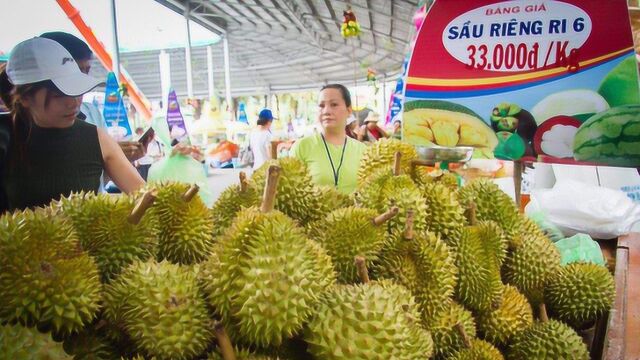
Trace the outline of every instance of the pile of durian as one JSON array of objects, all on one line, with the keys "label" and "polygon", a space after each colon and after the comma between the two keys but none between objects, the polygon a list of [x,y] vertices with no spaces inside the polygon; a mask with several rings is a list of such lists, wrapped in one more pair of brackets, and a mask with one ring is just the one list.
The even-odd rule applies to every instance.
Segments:
[{"label": "pile of durian", "polygon": [[0,218],[0,359],[236,359],[243,360],[306,359],[383,360],[452,359],[589,359],[587,347],[576,331],[590,326],[610,309],[615,293],[613,277],[605,267],[580,262],[561,267],[558,250],[532,221],[519,214],[512,200],[489,181],[474,181],[459,189],[453,174],[428,172],[411,164],[416,155],[414,147],[396,140],[381,140],[367,149],[360,168],[358,192],[346,197],[332,188],[315,187],[305,166],[291,157],[268,162],[249,180],[241,173],[240,184],[226,190],[211,210],[197,197],[197,186],[175,183],[152,184],[134,196],[79,193],[52,203],[46,208],[8,214]]}]

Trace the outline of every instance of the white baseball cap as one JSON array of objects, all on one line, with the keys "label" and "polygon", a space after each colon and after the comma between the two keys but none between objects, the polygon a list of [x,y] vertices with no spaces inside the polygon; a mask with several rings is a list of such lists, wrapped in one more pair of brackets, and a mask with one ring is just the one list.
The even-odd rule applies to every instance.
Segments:
[{"label": "white baseball cap", "polygon": [[13,48],[7,63],[6,71],[10,82],[14,85],[24,85],[49,80],[64,94],[68,96],[78,96],[83,95],[102,83],[102,81],[82,73],[72,56],[65,48],[56,41],[44,38],[36,37],[20,43]]}]

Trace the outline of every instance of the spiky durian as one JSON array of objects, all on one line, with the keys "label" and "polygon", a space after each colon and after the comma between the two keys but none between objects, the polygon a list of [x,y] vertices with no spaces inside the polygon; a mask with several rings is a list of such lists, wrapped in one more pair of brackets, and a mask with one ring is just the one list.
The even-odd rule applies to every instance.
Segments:
[{"label": "spiky durian", "polygon": [[180,264],[192,264],[200,262],[208,256],[213,242],[213,223],[210,211],[202,200],[197,194],[198,186],[174,182],[155,184],[150,185],[158,190],[154,205],[149,209],[149,213],[157,219],[159,232],[158,259]]},{"label": "spiky durian", "polygon": [[307,167],[303,162],[295,158],[289,157],[273,160],[269,160],[254,172],[252,178],[256,188],[261,193],[265,186],[267,169],[271,166],[275,165],[280,167],[282,173],[278,182],[277,195],[275,204],[275,208],[295,220],[303,226],[310,222],[318,219],[325,214],[321,212],[319,203],[320,199],[315,195],[316,193],[311,176]]},{"label": "spiky durian", "polygon": [[251,185],[247,179],[245,173],[241,171],[240,176],[240,184],[231,186],[224,190],[214,204],[211,210],[214,225],[213,228],[213,237],[221,235],[229,227],[239,211],[252,206],[259,205],[261,194],[256,187]]},{"label": "spiky durian", "polygon": [[204,351],[212,339],[212,324],[208,317],[206,305],[200,293],[196,279],[196,271],[192,268],[163,261],[159,263],[153,260],[145,262],[135,262],[105,288],[105,310],[104,315],[107,320],[122,327],[141,352],[159,359],[190,359]]},{"label": "spiky durian", "polygon": [[91,324],[84,328],[81,332],[72,335],[65,339],[63,343],[63,347],[66,352],[74,357],[75,360],[116,360],[120,359],[121,349],[116,349],[102,333],[102,332],[97,329],[98,325]]},{"label": "spiky durian", "polygon": [[505,282],[515,286],[521,293],[527,297],[534,307],[543,301],[543,291],[550,277],[559,271],[560,267],[560,255],[555,245],[545,236],[535,236],[526,237],[519,235],[512,238],[511,242],[514,247],[508,254],[503,266],[502,271]]},{"label": "spiky durian", "polygon": [[414,146],[408,143],[395,139],[389,139],[381,139],[368,146],[363,154],[358,171],[358,184],[361,186],[365,184],[367,180],[376,170],[384,167],[393,165],[396,151],[402,154],[401,159],[400,174],[410,175],[411,171],[411,162],[418,156]]},{"label": "spiky durian", "polygon": [[41,326],[62,334],[69,334],[77,331],[94,318],[99,308],[101,286],[98,269],[94,261],[81,247],[69,221],[60,216],[55,216],[44,210],[39,209],[35,211],[18,212],[0,217],[0,321],[5,322],[17,321],[24,324]]},{"label": "spiky durian", "polygon": [[131,216],[137,202],[134,197],[102,194],[77,193],[52,204],[53,208],[57,209],[70,218],[82,246],[96,261],[100,270],[102,279],[105,282],[118,275],[122,269],[136,260],[144,260],[154,257],[157,251],[157,224],[154,217],[149,215],[135,218]]},{"label": "spiky durian", "polygon": [[62,344],[54,341],[50,334],[40,333],[36,328],[29,328],[19,325],[0,325],[0,358],[9,360],[70,360],[74,359],[63,350]]},{"label": "spiky durian", "polygon": [[503,230],[508,239],[512,236],[520,229],[521,217],[518,212],[515,202],[493,182],[489,179],[477,179],[468,183],[458,191],[458,197],[461,204],[466,204],[475,203],[477,210],[477,215],[478,221],[483,221],[490,220],[496,222]]},{"label": "spiky durian", "polygon": [[420,166],[415,166],[412,171],[411,176],[416,184],[422,186],[431,183],[438,183],[447,187],[450,191],[455,192],[458,190],[459,186],[458,181],[458,177],[456,174],[449,171],[444,171],[439,169],[435,170],[430,169],[426,167]]},{"label": "spiky durian", "polygon": [[448,359],[451,360],[505,360],[501,352],[488,342],[478,339],[470,339],[470,347],[461,349],[456,352]]},{"label": "spiky durian", "polygon": [[518,332],[525,329],[533,323],[533,314],[531,306],[525,296],[519,293],[515,287],[507,285],[504,289],[500,306],[496,309],[479,313],[476,318],[477,322],[478,330],[484,339],[496,345],[504,345],[508,344],[510,339]]},{"label": "spiky durian", "polygon": [[508,359],[513,360],[519,360],[523,359],[532,360],[556,360],[560,359],[587,360],[590,358],[587,348],[582,339],[575,331],[565,324],[555,320],[548,320],[550,321],[536,323],[524,330],[517,333],[513,338],[506,354]]},{"label": "spiky durian", "polygon": [[600,316],[610,310],[615,298],[615,282],[613,277],[606,267],[590,263],[573,263],[559,269],[557,273],[550,277],[548,284],[545,290],[545,302],[549,308],[551,315],[560,320],[576,327],[580,327],[595,320]]},{"label": "spiky durian", "polygon": [[425,202],[425,215],[427,228],[431,231],[439,235],[446,240],[459,236],[461,229],[466,225],[466,221],[463,208],[457,198],[456,194],[442,184],[436,183],[429,183],[421,187],[422,196]]},{"label": "spiky durian", "polygon": [[386,213],[380,218],[375,210],[365,208],[349,207],[336,210],[328,214],[324,219],[310,224],[309,229],[312,238],[320,243],[331,257],[338,275],[338,280],[344,283],[354,283],[359,277],[353,260],[356,255],[365,256],[370,262],[375,262],[385,242],[386,227],[382,225],[386,220],[397,213],[397,207]]},{"label": "spiky durian", "polygon": [[272,210],[274,191],[278,181],[279,168],[272,166],[267,182],[268,187],[260,209],[252,207],[241,212],[224,235],[220,237],[219,242],[209,260],[203,264],[202,275],[205,291],[210,303],[223,321],[232,338],[248,342],[263,347],[280,344],[297,333],[312,314],[321,294],[335,282],[335,275],[330,258],[321,246],[306,237],[302,229],[291,219],[279,211]]},{"label": "spiky durian", "polygon": [[358,285],[337,285],[324,296],[305,329],[304,337],[309,346],[309,352],[317,359],[345,360],[350,359],[386,360],[390,359],[407,360],[429,359],[433,350],[433,343],[429,332],[422,328],[420,324],[418,308],[408,290],[402,286],[387,282],[372,282]]},{"label": "spiky durian", "polygon": [[423,322],[431,333],[434,341],[436,358],[441,359],[445,359],[464,346],[463,337],[456,328],[457,324],[461,325],[469,337],[476,337],[476,325],[472,313],[459,304],[450,301],[448,307],[431,317],[424,317]]},{"label": "spiky durian", "polygon": [[335,187],[329,186],[314,186],[315,196],[319,199],[320,213],[322,214],[326,214],[334,210],[354,205],[353,199],[349,196],[345,194],[338,191]]}]

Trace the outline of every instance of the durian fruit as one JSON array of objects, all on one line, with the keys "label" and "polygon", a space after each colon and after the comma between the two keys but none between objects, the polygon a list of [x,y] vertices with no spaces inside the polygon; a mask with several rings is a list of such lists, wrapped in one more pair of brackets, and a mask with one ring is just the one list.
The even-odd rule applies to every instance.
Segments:
[{"label": "durian fruit", "polygon": [[209,302],[221,318],[232,339],[236,342],[247,342],[260,347],[277,346],[300,331],[303,325],[312,314],[320,296],[336,281],[331,259],[320,245],[306,237],[302,229],[291,219],[279,211],[273,211],[274,198],[281,168],[271,166],[267,177],[265,195],[260,209],[253,207],[240,212],[229,229],[221,237],[210,258],[202,265],[201,278]]},{"label": "durian fruit", "polygon": [[413,166],[411,176],[415,183],[421,186],[432,183],[438,183],[447,187],[450,191],[455,192],[459,189],[458,176],[454,173],[447,170],[436,169],[434,170],[427,167],[421,166]]},{"label": "durian fruit", "polygon": [[63,348],[61,343],[55,342],[52,338],[50,334],[41,333],[35,328],[31,328],[20,325],[0,325],[0,359],[15,360],[72,360],[74,358],[66,353]]},{"label": "durian fruit", "polygon": [[72,355],[75,360],[116,360],[120,359],[120,355],[122,349],[116,349],[102,333],[99,329],[100,324],[105,321],[101,320],[101,322],[89,325],[80,332],[72,335],[64,339],[63,346],[66,353]]},{"label": "durian fruit", "polygon": [[471,337],[476,337],[476,326],[474,318],[471,312],[467,310],[462,306],[454,302],[449,302],[449,305],[443,310],[439,312],[432,317],[424,317],[423,322],[431,333],[434,341],[435,354],[437,359],[445,359],[464,346],[464,339],[457,327],[459,323],[464,329],[466,334]]},{"label": "durian fruit", "polygon": [[421,194],[418,188],[413,181],[408,175],[401,175],[402,153],[396,152],[393,167],[386,166],[378,170],[368,178],[366,182],[361,185],[358,190],[361,206],[373,209],[381,212],[393,206],[398,207],[399,211],[398,215],[391,220],[388,226],[390,230],[402,230],[406,221],[406,214],[409,209],[415,210],[415,214],[414,225],[417,230],[424,230],[426,222],[425,216],[426,212],[424,199]]},{"label": "durian fruit", "polygon": [[218,347],[207,355],[207,360],[229,360],[233,359],[238,360],[279,360],[279,358],[257,353],[246,349],[240,349],[232,346],[231,341],[226,332],[222,323],[217,322],[215,328],[216,337],[218,342]]},{"label": "durian fruit", "polygon": [[173,182],[156,184],[157,194],[156,201],[149,211],[150,215],[155,216],[158,223],[159,239],[158,260],[166,260],[178,264],[192,264],[202,262],[209,255],[213,242],[213,222],[209,209],[197,194],[199,189],[197,185]]},{"label": "durian fruit", "polygon": [[519,293],[515,287],[508,285],[504,287],[501,304],[497,309],[479,313],[476,318],[478,330],[483,339],[499,346],[507,345],[509,341],[516,333],[525,329],[533,323],[533,314],[531,306],[525,296]]},{"label": "durian fruit", "polygon": [[83,249],[87,251],[96,261],[100,270],[102,279],[105,283],[119,274],[121,270],[136,260],[146,260],[155,256],[157,249],[157,225],[153,216],[142,216],[148,207],[155,201],[155,197],[150,191],[141,196],[139,200],[128,196],[116,196],[105,194],[77,193],[52,204],[53,208],[57,209],[70,218]]},{"label": "durian fruit", "polygon": [[450,357],[447,359],[452,360],[504,360],[503,356],[498,349],[489,343],[483,340],[477,339],[470,339],[467,347],[461,349],[456,352]]},{"label": "durian fruit", "polygon": [[240,184],[230,186],[221,193],[219,198],[215,202],[211,211],[214,225],[213,230],[213,236],[216,237],[222,234],[231,224],[237,213],[246,208],[259,204],[261,195],[255,186],[251,186],[244,172],[240,172],[239,176]]},{"label": "durian fruit", "polygon": [[474,202],[472,202],[467,205],[467,216],[470,226],[467,227],[466,230],[474,233],[479,238],[486,255],[491,261],[494,267],[494,270],[499,272],[502,265],[506,257],[509,244],[509,242],[503,231],[498,224],[493,221],[488,220],[482,221],[478,221],[477,216],[477,208]]},{"label": "durian fruit", "polygon": [[433,342],[429,333],[420,324],[418,307],[409,291],[400,285],[388,281],[376,282],[369,282],[366,267],[364,267],[364,258],[359,257],[359,272],[364,283],[355,285],[337,285],[324,295],[320,304],[316,309],[305,330],[304,337],[309,346],[309,352],[317,359],[337,360],[360,359],[382,360],[387,359],[410,360],[429,359],[433,351]]},{"label": "durian fruit", "polygon": [[385,222],[398,213],[398,208],[395,207],[380,215],[374,210],[366,208],[349,207],[336,210],[330,213],[323,219],[309,225],[309,231],[312,238],[320,243],[331,257],[340,283],[352,283],[358,280],[358,273],[353,261],[354,256],[363,256],[373,262],[377,260],[380,252],[386,241],[386,231]]},{"label": "durian fruit", "polygon": [[381,252],[380,259],[372,266],[372,272],[375,278],[382,279],[391,279],[408,288],[415,297],[420,306],[423,316],[430,317],[448,307],[457,281],[457,269],[454,263],[454,257],[447,245],[434,234],[426,231],[415,232],[413,228],[414,211],[410,210],[407,215],[407,222],[403,232],[396,232],[390,236]]},{"label": "durian fruit", "polygon": [[458,197],[461,204],[475,203],[477,210],[477,215],[478,221],[485,221],[490,220],[496,222],[503,230],[508,239],[522,229],[520,228],[522,219],[518,212],[515,202],[493,182],[489,179],[482,178],[471,181],[458,191]]},{"label": "durian fruit", "polygon": [[437,234],[443,239],[446,240],[453,238],[458,237],[462,229],[466,224],[466,220],[464,216],[464,210],[457,198],[457,195],[444,185],[439,183],[429,183],[422,186],[420,190],[425,203],[425,216],[428,230]]},{"label": "durian fruit", "polygon": [[36,325],[53,331],[57,334],[64,335],[78,331],[96,316],[101,298],[101,286],[98,269],[95,262],[81,247],[70,223],[66,218],[54,215],[49,211],[39,209],[34,211],[17,212],[0,217],[0,322],[17,322],[31,326]]},{"label": "durian fruit", "polygon": [[547,318],[544,308],[544,304],[540,304],[541,309],[540,314],[541,321],[536,323],[524,330],[517,333],[513,338],[506,354],[508,360],[519,360],[523,359],[540,360],[556,360],[560,359],[583,360],[591,359],[587,348],[581,337],[569,326],[561,322]]},{"label": "durian fruit", "polygon": [[350,196],[338,191],[335,187],[329,186],[314,186],[315,193],[315,197],[319,199],[320,213],[322,214],[326,214],[332,211],[342,208],[352,206],[354,205],[353,199]]},{"label": "durian fruit", "polygon": [[513,246],[506,258],[502,270],[503,278],[505,282],[514,286],[524,295],[528,298],[532,306],[536,306],[543,301],[543,292],[551,276],[560,270],[560,255],[558,250],[554,244],[545,236],[531,236],[517,235],[511,239],[511,246]]},{"label": "durian fruit", "polygon": [[198,288],[196,269],[163,261],[150,260],[146,262],[136,261],[106,287],[104,317],[110,322],[123,328],[139,351],[147,355],[159,359],[190,359],[204,352],[212,339],[211,322],[208,317],[206,304]]},{"label": "durian fruit", "polygon": [[392,166],[393,164],[396,152],[400,152],[402,155],[400,168],[401,167],[400,173],[408,175],[411,174],[411,162],[418,156],[414,146],[408,143],[392,138],[378,140],[366,148],[363,154],[358,171],[358,184],[361,186],[367,183],[370,176],[378,169]]},{"label": "durian fruit", "polygon": [[316,191],[311,176],[307,167],[303,162],[298,159],[291,157],[287,157],[275,160],[269,160],[254,172],[252,178],[256,188],[259,191],[265,188],[267,172],[269,167],[273,165],[277,166],[281,168],[281,174],[278,184],[277,191],[278,195],[275,201],[275,209],[285,214],[303,226],[310,222],[318,219],[325,215],[321,213],[320,200],[316,195]]},{"label": "durian fruit", "polygon": [[615,280],[606,267],[590,263],[572,263],[559,269],[558,273],[551,276],[545,291],[545,302],[548,306],[552,316],[566,323],[578,328],[595,320],[610,310],[615,298]]}]

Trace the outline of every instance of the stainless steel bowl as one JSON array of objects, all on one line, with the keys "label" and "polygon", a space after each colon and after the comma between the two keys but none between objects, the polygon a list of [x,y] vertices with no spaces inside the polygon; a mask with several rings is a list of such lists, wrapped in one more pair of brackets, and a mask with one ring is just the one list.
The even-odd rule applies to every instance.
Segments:
[{"label": "stainless steel bowl", "polygon": [[469,161],[472,156],[474,148],[468,146],[450,147],[432,146],[434,147],[416,146],[416,148],[419,158],[426,161],[443,161],[460,163]]}]

